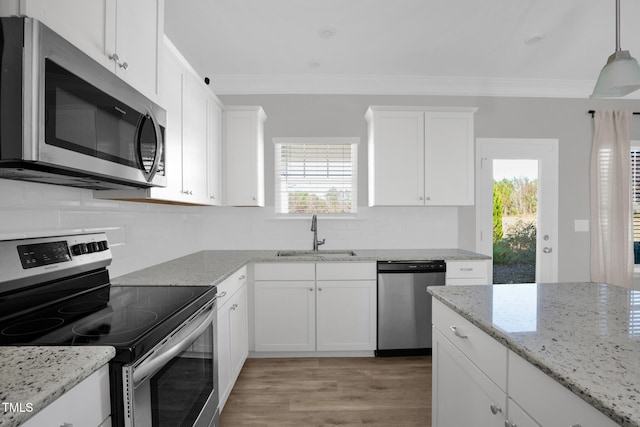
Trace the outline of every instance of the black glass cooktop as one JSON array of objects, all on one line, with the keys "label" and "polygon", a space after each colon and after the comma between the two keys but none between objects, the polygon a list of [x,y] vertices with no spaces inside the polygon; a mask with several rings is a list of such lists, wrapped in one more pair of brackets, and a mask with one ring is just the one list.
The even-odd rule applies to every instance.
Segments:
[{"label": "black glass cooktop", "polygon": [[108,345],[116,347],[118,360],[132,360],[152,347],[216,294],[215,287],[196,286],[106,286],[40,309],[31,313],[0,322],[0,345]]}]

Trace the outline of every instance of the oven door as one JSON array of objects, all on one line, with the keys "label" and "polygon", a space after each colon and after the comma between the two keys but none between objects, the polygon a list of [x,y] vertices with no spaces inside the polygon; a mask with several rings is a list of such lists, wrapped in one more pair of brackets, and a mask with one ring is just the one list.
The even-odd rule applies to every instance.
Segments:
[{"label": "oven door", "polygon": [[214,299],[186,321],[139,361],[123,367],[123,395],[125,407],[124,424],[128,427],[169,427],[216,426],[218,396],[215,340],[216,328],[216,303]]}]

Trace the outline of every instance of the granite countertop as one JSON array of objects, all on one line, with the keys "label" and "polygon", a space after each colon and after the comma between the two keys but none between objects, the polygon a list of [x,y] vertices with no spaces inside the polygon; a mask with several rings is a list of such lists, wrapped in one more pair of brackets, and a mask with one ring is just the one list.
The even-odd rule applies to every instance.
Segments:
[{"label": "granite countertop", "polygon": [[553,284],[429,287],[429,291],[433,296],[556,380],[587,402],[619,424],[625,426],[640,426],[639,384],[640,380],[640,292],[610,285],[593,283],[560,283]]},{"label": "granite countertop", "polygon": [[384,260],[488,260],[488,256],[469,251],[457,249],[355,249],[356,256],[343,256],[328,254],[332,251],[319,251],[319,255],[311,255],[287,257],[277,256],[278,250],[211,250],[201,251],[128,274],[111,279],[112,284],[121,285],[216,285],[243,266],[251,262],[362,262]]},{"label": "granite countertop", "polygon": [[[26,412],[8,412],[4,407],[0,409],[0,427],[12,427],[21,424],[110,361],[116,355],[113,347],[99,346],[83,346],[79,347],[61,346],[50,347],[44,346],[9,346],[0,348],[0,402],[4,403],[21,404]],[[30,412],[26,411],[28,403],[34,409]]]}]

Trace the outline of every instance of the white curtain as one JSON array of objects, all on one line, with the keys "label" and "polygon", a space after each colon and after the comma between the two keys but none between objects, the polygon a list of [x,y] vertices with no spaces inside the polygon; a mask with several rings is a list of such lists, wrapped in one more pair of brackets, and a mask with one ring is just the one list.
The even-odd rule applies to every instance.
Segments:
[{"label": "white curtain", "polygon": [[591,226],[591,281],[602,282],[631,288],[633,280],[633,252],[631,186],[630,143],[630,124],[631,112],[627,110],[621,111],[596,111],[594,117],[595,127],[591,158],[590,174]]}]

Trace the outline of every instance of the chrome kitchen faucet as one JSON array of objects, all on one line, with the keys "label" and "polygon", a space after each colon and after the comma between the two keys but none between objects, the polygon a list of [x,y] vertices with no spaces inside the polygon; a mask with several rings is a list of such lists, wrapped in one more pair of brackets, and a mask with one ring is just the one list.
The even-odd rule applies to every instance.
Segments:
[{"label": "chrome kitchen faucet", "polygon": [[312,216],[311,225],[311,232],[312,230],[314,234],[313,237],[313,251],[318,251],[318,246],[325,244],[325,242],[326,238],[321,241],[318,240],[317,235],[317,214],[314,213]]}]

